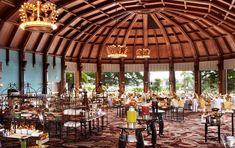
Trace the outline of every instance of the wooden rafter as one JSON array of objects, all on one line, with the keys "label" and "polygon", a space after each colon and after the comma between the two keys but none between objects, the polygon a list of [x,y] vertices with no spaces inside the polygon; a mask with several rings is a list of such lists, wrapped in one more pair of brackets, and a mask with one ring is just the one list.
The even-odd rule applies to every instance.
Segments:
[{"label": "wooden rafter", "polygon": [[123,20],[118,23],[118,22],[112,27],[108,33],[108,35],[104,38],[103,45],[105,45],[108,40],[116,29],[118,28],[125,22],[130,18],[134,16],[134,14],[131,14],[128,16]]},{"label": "wooden rafter", "polygon": [[[112,21],[109,22],[99,28],[95,29],[97,30],[91,34],[88,39],[85,40],[88,42],[90,42],[93,37],[97,35],[97,34],[100,30],[101,29],[108,26],[111,22],[112,24]],[[121,16],[119,16],[115,19],[119,19],[117,20],[122,19],[128,17],[130,15],[128,12],[128,14]]]},{"label": "wooden rafter", "polygon": [[73,57],[78,45],[78,42],[76,42],[75,41],[74,46],[70,55],[71,59]]},{"label": "wooden rafter", "polygon": [[[227,35],[235,42],[233,35],[229,32],[222,28],[218,26],[212,22],[211,22],[204,18],[204,17],[191,14],[187,14],[187,15],[200,18],[200,20],[202,20],[208,24],[212,26],[216,29],[221,31],[225,34]],[[175,12],[181,15],[185,15],[186,14],[179,12]]]},{"label": "wooden rafter", "polygon": [[0,31],[2,29],[4,22],[8,20],[10,17],[16,13],[24,2],[24,0],[17,0],[17,3],[14,5],[17,7],[13,7],[13,9],[8,11],[4,13],[4,16],[1,16],[0,22],[1,20],[0,25]]},{"label": "wooden rafter", "polygon": [[[89,58],[90,58],[91,54],[94,49],[93,47],[92,50],[90,50],[88,57]],[[102,34],[109,28],[103,28],[103,31],[102,29],[101,34]],[[94,40],[95,44],[99,38],[100,37],[95,37],[97,38]],[[98,49],[97,55],[101,54],[99,52],[101,51]],[[93,46],[94,46],[94,45],[93,44]]]},{"label": "wooden rafter", "polygon": [[130,32],[134,24],[137,20],[138,19],[137,15],[135,15],[127,30],[125,36],[123,43],[123,45],[126,45]]},{"label": "wooden rafter", "polygon": [[60,47],[63,40],[64,39],[60,38],[59,39],[56,46],[55,47],[53,53],[53,55],[57,55],[57,53],[59,49],[59,47]]},{"label": "wooden rafter", "polygon": [[[165,12],[165,13],[178,18],[185,21],[190,23],[194,25],[198,30],[204,34],[212,41],[214,45],[216,45],[215,41],[209,33],[204,30],[197,24],[193,21],[192,21],[189,19],[184,18],[183,16],[179,16],[169,12]],[[220,56],[221,56],[222,52],[223,51],[219,50],[219,48],[216,48],[217,52],[217,55]],[[206,49],[207,50],[207,54],[209,54],[208,50]],[[197,32],[196,34],[200,37]]]},{"label": "wooden rafter", "polygon": [[185,56],[184,52],[182,48],[182,45],[181,45],[179,37],[176,35],[176,32],[174,28],[171,28],[172,31],[176,38],[179,43],[180,47],[180,50],[184,61]]},{"label": "wooden rafter", "polygon": [[156,44],[156,50],[158,61],[160,61],[160,56],[159,53],[160,55],[159,48],[157,37],[157,33],[155,28],[154,30],[154,36]]},{"label": "wooden rafter", "polygon": [[[204,40],[202,38],[198,32],[194,33],[196,34],[198,38],[200,38],[201,41],[203,45],[206,52],[206,54],[209,58],[210,55]],[[193,29],[193,28],[189,23],[188,26],[192,31]],[[198,49],[198,48],[197,47],[197,49]]]},{"label": "wooden rafter", "polygon": [[37,49],[44,34],[42,33],[40,33],[37,39],[34,44],[33,48],[32,49],[35,53]]},{"label": "wooden rafter", "polygon": [[10,47],[11,44],[17,32],[18,28],[18,27],[13,26],[13,30],[10,32],[8,42],[7,40],[6,46],[9,47]]},{"label": "wooden rafter", "polygon": [[147,49],[148,45],[148,15],[147,14],[143,14],[143,33],[144,47],[146,47]]},{"label": "wooden rafter", "polygon": [[180,26],[176,23],[164,15],[165,14],[159,13],[161,16],[176,26],[182,33],[187,39],[191,47],[191,50],[195,59],[196,59],[198,58],[198,54],[196,50],[195,46],[192,40],[182,27]]},{"label": "wooden rafter", "polygon": [[166,31],[164,27],[157,17],[156,15],[152,14],[151,15],[153,19],[160,28],[163,34],[164,38],[166,42],[166,47],[167,45],[169,55],[169,59],[173,59],[173,54],[171,44]]}]

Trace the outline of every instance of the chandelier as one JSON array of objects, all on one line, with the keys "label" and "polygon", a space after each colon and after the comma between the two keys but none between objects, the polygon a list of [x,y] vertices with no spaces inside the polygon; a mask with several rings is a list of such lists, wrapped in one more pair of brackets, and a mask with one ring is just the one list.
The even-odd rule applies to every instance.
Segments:
[{"label": "chandelier", "polygon": [[136,57],[139,58],[150,58],[150,50],[147,48],[140,48],[142,49],[137,49],[136,53]]},{"label": "chandelier", "polygon": [[58,13],[56,9],[56,5],[51,3],[46,4],[42,4],[42,2],[38,0],[36,3],[36,5],[29,3],[28,2],[23,4],[20,9],[19,12],[20,17],[21,21],[20,28],[24,30],[35,31],[45,32],[49,32],[58,28],[57,27],[55,24],[58,16]]},{"label": "chandelier", "polygon": [[118,45],[109,45],[111,46],[107,46],[106,50],[107,50],[108,57],[111,58],[123,58],[127,57],[127,50],[128,50],[126,46]]}]

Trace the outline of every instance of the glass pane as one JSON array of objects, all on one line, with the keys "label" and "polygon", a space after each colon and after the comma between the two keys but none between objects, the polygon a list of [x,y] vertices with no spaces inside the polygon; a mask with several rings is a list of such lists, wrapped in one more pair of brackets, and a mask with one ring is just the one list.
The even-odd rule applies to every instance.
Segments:
[{"label": "glass pane", "polygon": [[235,69],[231,70],[227,70],[227,90],[228,94],[235,94]]},{"label": "glass pane", "polygon": [[125,73],[125,90],[128,91],[143,92],[143,81],[144,77],[143,74],[144,76],[143,72],[129,72]]},{"label": "glass pane", "polygon": [[169,71],[163,71],[159,72],[150,72],[150,89],[159,93],[169,93]]},{"label": "glass pane", "polygon": [[104,91],[114,92],[119,90],[119,73],[117,72],[104,72],[103,71],[101,80],[102,84],[102,87]]},{"label": "glass pane", "polygon": [[89,91],[95,91],[95,72],[82,72],[82,81],[81,79],[82,83],[81,86],[82,84],[82,89],[85,89]]},{"label": "glass pane", "polygon": [[203,93],[218,94],[218,71],[201,71],[201,92]]},{"label": "glass pane", "polygon": [[192,71],[177,71],[175,72],[176,86],[176,92],[177,94],[188,93],[193,93],[194,91],[194,76]]}]

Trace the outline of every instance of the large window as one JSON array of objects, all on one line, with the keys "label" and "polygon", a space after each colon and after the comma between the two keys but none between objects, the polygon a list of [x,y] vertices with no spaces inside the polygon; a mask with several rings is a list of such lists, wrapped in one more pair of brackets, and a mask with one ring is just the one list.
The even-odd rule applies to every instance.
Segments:
[{"label": "large window", "polygon": [[194,92],[194,79],[193,72],[191,71],[177,71],[175,72],[176,86],[176,93],[180,94],[185,93],[190,93]]},{"label": "large window", "polygon": [[102,74],[101,83],[102,81],[102,86],[103,90],[111,92],[114,92],[119,90],[119,73],[117,72],[103,72]]},{"label": "large window", "polygon": [[125,86],[126,86],[125,90],[128,91],[134,91],[143,92],[143,72],[126,72],[125,75]]},{"label": "large window", "polygon": [[70,91],[71,91],[74,86],[75,80],[75,78],[74,74],[75,76],[74,72],[66,72],[66,80],[67,90]]},{"label": "large window", "polygon": [[95,72],[82,72],[82,89],[85,89],[89,91],[95,91]]},{"label": "large window", "polygon": [[209,93],[218,94],[218,71],[201,71],[201,92],[204,93]]},{"label": "large window", "polygon": [[167,93],[169,93],[169,71],[163,71],[161,72],[150,72],[150,89],[157,92],[162,93],[162,92]]},{"label": "large window", "polygon": [[235,94],[235,69],[231,70],[227,70],[227,93],[230,94]]}]

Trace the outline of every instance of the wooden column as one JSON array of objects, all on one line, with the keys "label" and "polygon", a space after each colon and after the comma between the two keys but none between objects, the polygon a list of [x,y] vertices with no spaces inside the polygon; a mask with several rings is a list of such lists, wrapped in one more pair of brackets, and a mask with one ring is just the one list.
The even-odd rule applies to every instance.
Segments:
[{"label": "wooden column", "polygon": [[42,92],[43,94],[47,94],[48,79],[48,75],[47,77],[48,73],[48,68],[49,66],[47,54],[43,54],[43,83]]},{"label": "wooden column", "polygon": [[80,60],[80,58],[77,62],[77,75],[76,88],[79,89],[81,88],[82,74],[82,64]]},{"label": "wooden column", "polygon": [[60,92],[59,94],[63,93],[63,92],[65,88],[65,71],[66,67],[65,62],[65,56],[62,56],[61,61],[61,78],[60,89],[59,93]]},{"label": "wooden column", "polygon": [[120,65],[119,80],[119,90],[120,94],[124,93],[125,91],[125,68],[124,59],[121,59],[120,61]]},{"label": "wooden column", "polygon": [[149,64],[147,59],[145,59],[144,64],[144,91],[146,94],[149,90]]},{"label": "wooden column", "polygon": [[194,63],[194,80],[195,94],[196,92],[199,96],[201,93],[201,74],[199,68],[199,60],[196,60]]},{"label": "wooden column", "polygon": [[174,93],[176,91],[175,78],[174,63],[172,59],[169,64],[169,77],[170,89],[170,93]]},{"label": "wooden column", "polygon": [[97,63],[96,81],[96,93],[101,93],[102,89],[101,82],[101,64],[99,60]]},{"label": "wooden column", "polygon": [[24,94],[24,80],[25,70],[27,62],[25,59],[25,54],[23,50],[20,50],[19,55],[19,90],[21,94]]},{"label": "wooden column", "polygon": [[218,83],[219,86],[219,93],[224,94],[226,93],[226,70],[224,68],[224,60],[222,57],[220,59],[219,57],[218,64],[219,80],[219,83],[218,81],[219,84]]}]

